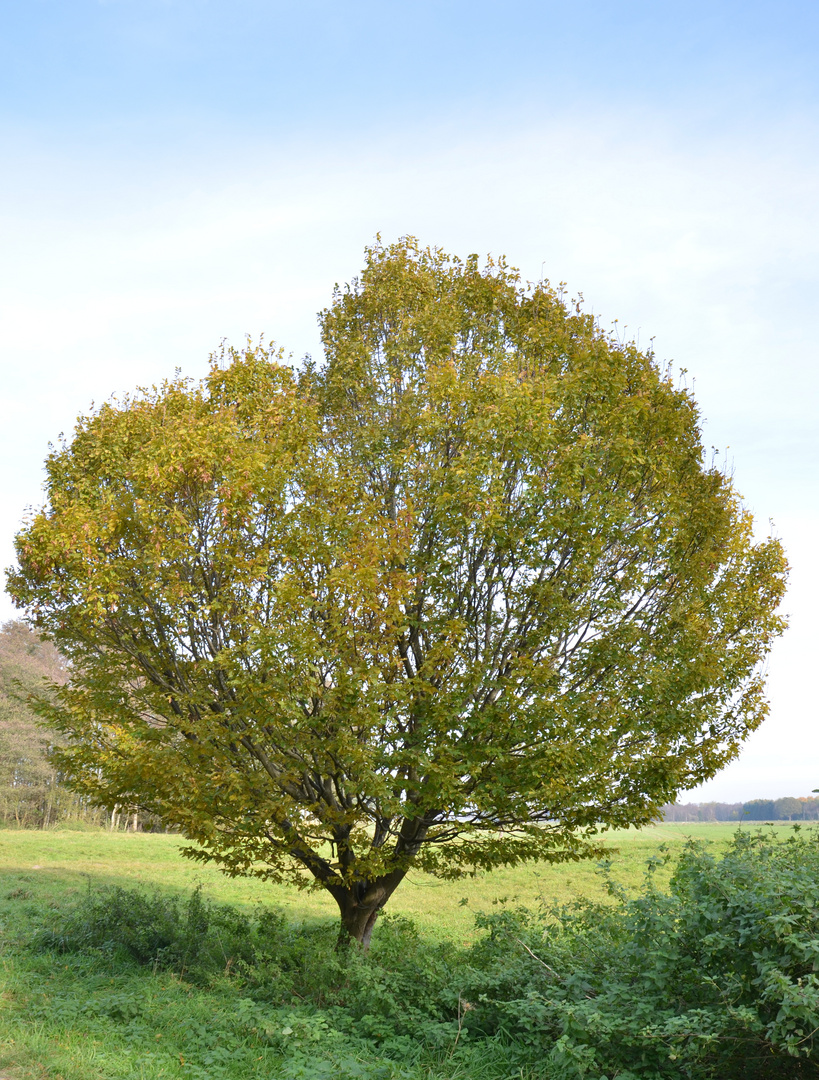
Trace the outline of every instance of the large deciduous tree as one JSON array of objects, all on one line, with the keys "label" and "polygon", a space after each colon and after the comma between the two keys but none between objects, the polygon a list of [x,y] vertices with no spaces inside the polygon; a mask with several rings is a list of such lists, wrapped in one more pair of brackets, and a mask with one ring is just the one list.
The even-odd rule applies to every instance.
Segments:
[{"label": "large deciduous tree", "polygon": [[721,769],[766,711],[759,664],[782,625],[776,614],[786,568],[778,541],[753,542],[750,518],[724,473],[704,462],[695,403],[645,351],[615,341],[547,284],[526,287],[504,263],[457,260],[406,240],[369,249],[362,278],[339,290],[321,319],[325,357],[295,373],[272,350],[259,346],[218,356],[201,384],[180,379],[99,408],[48,459],[47,502],[19,534],[11,594],[70,660],[72,680],[39,708],[74,741],[56,756],[76,787],[101,802],[136,804],[176,825],[225,871],[323,886],[338,902],[344,931],[366,946],[377,914],[412,866],[446,877],[527,859],[573,859],[591,851],[596,829],[649,822],[662,804]]}]

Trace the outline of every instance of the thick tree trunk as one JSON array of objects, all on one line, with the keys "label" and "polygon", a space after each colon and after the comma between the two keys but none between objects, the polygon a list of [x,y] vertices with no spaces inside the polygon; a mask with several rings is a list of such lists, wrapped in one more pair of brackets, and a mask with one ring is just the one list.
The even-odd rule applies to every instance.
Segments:
[{"label": "thick tree trunk", "polygon": [[372,934],[378,915],[393,892],[405,875],[405,871],[395,871],[376,880],[360,882],[346,889],[334,887],[329,890],[339,906],[341,921],[337,948],[342,949],[355,942],[364,952],[368,950]]},{"label": "thick tree trunk", "polygon": [[[334,842],[337,846],[339,861],[335,866],[315,852],[286,821],[282,824],[292,831],[292,841],[288,846],[289,854],[302,863],[337,902],[340,912],[341,924],[337,948],[343,949],[355,942],[363,951],[368,950],[376,918],[403,879],[420,848],[429,829],[429,821],[437,815],[431,814],[429,820],[421,818],[403,820],[392,856],[399,867],[372,879],[362,878],[356,879],[356,856],[349,842],[351,826],[340,827],[334,830]],[[381,847],[388,834],[387,822],[382,822],[382,834],[376,846]],[[279,843],[271,837],[273,844]]]},{"label": "thick tree trunk", "polygon": [[381,908],[368,909],[352,903],[341,909],[341,926],[339,931],[338,946],[339,950],[345,948],[354,942],[364,951],[368,950],[374,926]]}]

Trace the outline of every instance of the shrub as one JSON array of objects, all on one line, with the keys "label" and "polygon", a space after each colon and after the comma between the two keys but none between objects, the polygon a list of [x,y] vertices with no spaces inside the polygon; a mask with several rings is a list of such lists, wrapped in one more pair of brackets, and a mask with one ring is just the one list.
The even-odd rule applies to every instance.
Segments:
[{"label": "shrub", "polygon": [[819,1015],[819,849],[816,836],[795,833],[784,843],[767,834],[738,832],[728,850],[717,859],[701,843],[689,842],[677,863],[667,894],[654,885],[654,872],[661,860],[652,860],[642,892],[629,897],[612,884],[615,906],[584,904],[541,912],[505,911],[481,920],[490,933],[474,950],[468,1024],[478,1034],[506,1031],[514,1040],[545,1058],[554,1077],[674,1080],[681,1078],[785,1078],[816,1074]]},{"label": "shrub", "polygon": [[199,887],[186,900],[138,888],[104,887],[94,891],[90,889],[73,909],[58,914],[53,927],[41,929],[35,936],[34,946],[65,952],[78,952],[95,949],[124,954],[138,963],[175,971],[195,977],[231,968],[254,957],[260,930],[268,939],[285,922],[282,915],[267,911],[264,918],[255,923],[229,905],[216,904],[204,898]]}]

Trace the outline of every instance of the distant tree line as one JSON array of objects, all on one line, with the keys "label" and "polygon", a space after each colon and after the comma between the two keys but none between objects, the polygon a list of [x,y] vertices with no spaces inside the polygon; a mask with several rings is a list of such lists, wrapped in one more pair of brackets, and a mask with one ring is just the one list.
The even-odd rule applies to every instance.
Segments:
[{"label": "distant tree line", "polygon": [[774,800],[768,799],[757,799],[742,803],[707,802],[703,803],[669,804],[663,807],[663,820],[667,822],[745,821],[804,820],[819,820],[819,798],[811,796],[798,798],[789,796]]},{"label": "distant tree line", "polygon": [[60,774],[48,760],[48,750],[60,741],[58,735],[43,728],[26,704],[26,696],[34,690],[40,690],[44,681],[59,685],[67,680],[69,673],[66,663],[54,646],[44,641],[21,621],[10,621],[0,627],[0,824],[4,827],[39,828],[76,823],[122,830],[158,827],[156,823],[126,807],[116,807],[110,810],[92,804],[85,798],[68,790],[62,783]]}]

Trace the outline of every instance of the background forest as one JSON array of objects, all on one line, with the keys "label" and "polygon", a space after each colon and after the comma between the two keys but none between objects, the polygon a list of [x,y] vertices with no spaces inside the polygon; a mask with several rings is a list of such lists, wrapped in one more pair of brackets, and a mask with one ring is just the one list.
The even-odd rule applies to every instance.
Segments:
[{"label": "background forest", "polygon": [[43,729],[25,702],[26,696],[40,687],[43,679],[60,684],[68,678],[65,662],[53,645],[42,640],[21,621],[7,621],[0,629],[0,823],[3,827],[46,828],[53,826],[80,825],[120,828],[142,827],[149,823],[118,807],[114,812],[90,805],[87,799],[68,790],[61,782],[61,776],[47,760],[47,752],[58,737]]}]

